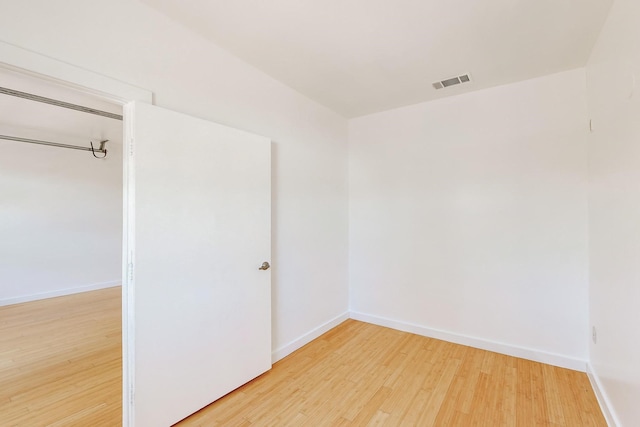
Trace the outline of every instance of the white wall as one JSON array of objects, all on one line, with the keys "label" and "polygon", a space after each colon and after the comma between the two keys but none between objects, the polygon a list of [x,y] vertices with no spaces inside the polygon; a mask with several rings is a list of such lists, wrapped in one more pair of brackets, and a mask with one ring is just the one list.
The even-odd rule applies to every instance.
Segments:
[{"label": "white wall", "polygon": [[[0,98],[0,134],[28,138],[39,139],[87,147],[92,138],[96,143],[107,138],[108,156],[104,159],[95,159],[90,152],[79,151],[0,140],[0,305],[9,304],[100,288],[120,284],[121,269],[122,203],[122,125],[119,121],[3,95]],[[121,112],[121,108],[94,100],[65,89],[0,69],[0,86],[42,95],[112,112]]]},{"label": "white wall", "polygon": [[122,197],[121,147],[112,145],[108,159],[98,160],[88,157],[91,153],[0,141],[0,193],[3,197],[0,212],[0,233],[2,237],[0,248],[0,305],[4,305],[120,284],[121,267]]},{"label": "white wall", "polygon": [[274,349],[283,347],[347,310],[347,220],[346,155],[347,125],[346,120],[269,77],[139,2],[123,0],[69,1],[64,2],[0,0],[0,10],[11,12],[0,14],[0,39],[153,91],[158,105],[273,138],[273,276]]},{"label": "white wall", "polygon": [[584,370],[587,356],[587,182],[585,70],[575,70],[541,78],[375,114],[351,120],[349,142],[350,253],[351,308],[358,318]]},{"label": "white wall", "polygon": [[609,401],[609,406],[621,426],[637,426],[640,422],[640,289],[640,4],[635,0],[616,0],[587,66],[588,108],[594,130],[589,136],[589,180],[590,320],[597,330],[597,343],[590,342],[590,361],[601,390]]}]

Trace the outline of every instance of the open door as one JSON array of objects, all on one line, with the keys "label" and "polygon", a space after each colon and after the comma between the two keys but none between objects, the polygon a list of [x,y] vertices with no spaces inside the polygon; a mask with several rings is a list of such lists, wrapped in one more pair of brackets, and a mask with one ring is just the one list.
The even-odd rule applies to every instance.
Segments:
[{"label": "open door", "polygon": [[135,102],[126,106],[129,129],[129,152],[125,155],[126,205],[125,243],[128,268],[125,279],[127,304],[126,328],[128,353],[125,362],[125,423],[139,427],[172,425],[271,368],[271,313],[270,272],[265,262],[270,261],[270,139],[142,103]]}]

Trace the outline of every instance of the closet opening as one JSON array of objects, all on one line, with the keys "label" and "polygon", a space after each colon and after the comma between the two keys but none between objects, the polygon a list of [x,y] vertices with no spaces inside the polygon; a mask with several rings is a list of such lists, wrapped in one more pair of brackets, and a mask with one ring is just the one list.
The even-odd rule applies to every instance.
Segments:
[{"label": "closet opening", "polygon": [[48,425],[50,419],[63,420],[65,425],[83,425],[83,419],[104,420],[104,425],[119,425],[122,421],[122,305],[123,189],[123,135],[122,106],[54,82],[0,67],[0,351],[5,352],[0,369],[2,384],[0,391],[0,418],[9,425]]}]

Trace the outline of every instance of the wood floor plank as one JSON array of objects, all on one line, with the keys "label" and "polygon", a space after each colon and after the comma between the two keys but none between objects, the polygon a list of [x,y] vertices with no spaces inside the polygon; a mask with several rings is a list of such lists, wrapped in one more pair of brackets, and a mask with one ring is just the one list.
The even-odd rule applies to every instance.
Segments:
[{"label": "wood floor plank", "polygon": [[444,369],[441,372],[434,388],[429,393],[429,399],[425,405],[421,405],[420,414],[415,425],[433,425],[438,414],[444,402],[460,364],[460,360],[451,358],[451,359],[446,360]]},{"label": "wood floor plank", "polygon": [[352,420],[352,425],[357,426],[362,426],[367,424],[373,417],[378,410],[381,405],[388,397],[392,389],[382,386],[376,392],[367,402]]},{"label": "wood floor plank", "polygon": [[555,371],[551,365],[542,365],[544,393],[548,411],[548,419],[552,424],[561,425],[565,425],[565,419],[562,401],[559,391],[560,391],[556,375],[556,369]]}]

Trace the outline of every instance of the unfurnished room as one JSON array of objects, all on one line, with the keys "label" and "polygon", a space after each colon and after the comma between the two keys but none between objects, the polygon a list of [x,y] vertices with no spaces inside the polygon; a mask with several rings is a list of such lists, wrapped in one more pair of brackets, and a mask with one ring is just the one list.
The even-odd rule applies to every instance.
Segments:
[{"label": "unfurnished room", "polygon": [[206,0],[0,0],[0,427],[337,426],[639,426],[640,419],[640,2],[633,0],[364,1]]}]

